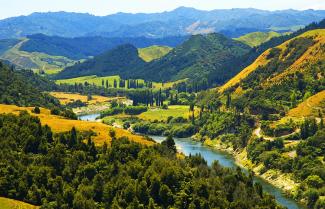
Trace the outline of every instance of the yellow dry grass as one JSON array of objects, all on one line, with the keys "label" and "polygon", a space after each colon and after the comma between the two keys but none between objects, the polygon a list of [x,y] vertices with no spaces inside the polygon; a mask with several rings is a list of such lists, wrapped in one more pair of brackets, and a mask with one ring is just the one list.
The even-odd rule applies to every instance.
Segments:
[{"label": "yellow dry grass", "polygon": [[[287,47],[290,42],[295,39],[302,37],[309,37],[314,38],[315,44],[308,49],[305,53],[290,66],[285,70],[281,73],[265,81],[261,86],[267,86],[279,83],[280,82],[286,81],[289,75],[299,71],[302,72],[307,69],[306,67],[314,64],[320,61],[325,61],[325,51],[324,47],[325,41],[325,29],[317,29],[319,30],[314,30],[306,32],[299,36],[287,41],[276,48],[281,49],[282,54],[280,55],[281,59],[285,60],[287,56],[284,58],[283,54]],[[271,49],[268,49],[254,61],[251,65],[247,67],[243,70],[221,87],[218,91],[221,93],[229,88],[238,84],[251,73],[256,70],[258,66],[265,66],[270,61],[266,59]]]},{"label": "yellow dry grass", "polygon": [[3,209],[38,209],[39,207],[40,206],[35,206],[27,203],[16,200],[10,199],[8,198],[0,197],[0,208]]},{"label": "yellow dry grass", "polygon": [[88,97],[85,95],[83,95],[75,93],[56,92],[55,92],[50,92],[50,96],[51,95],[59,100],[61,104],[65,105],[66,104],[79,100],[85,103],[89,104],[93,104],[109,102],[113,100],[120,99],[122,99],[122,97],[107,97],[95,95],[92,95],[92,99],[89,101],[88,102]]},{"label": "yellow dry grass", "polygon": [[124,136],[128,137],[132,141],[147,145],[152,145],[154,142],[147,141],[143,136],[135,135],[127,131],[122,129],[114,128],[105,124],[97,122],[92,122],[76,120],[71,120],[58,116],[50,114],[50,110],[41,108],[41,114],[34,114],[30,111],[34,108],[32,107],[20,107],[13,105],[6,105],[0,104],[0,113],[10,113],[19,114],[20,111],[27,110],[31,115],[39,117],[41,121],[42,125],[47,125],[51,128],[53,132],[57,133],[70,131],[74,127],[79,131],[83,132],[86,131],[92,131],[97,134],[92,138],[96,145],[100,145],[105,142],[109,143],[111,141],[111,137],[109,135],[109,129],[113,128],[116,132],[116,137],[118,138]]},{"label": "yellow dry grass", "polygon": [[[289,81],[288,79],[289,75],[292,75],[297,72],[303,72],[307,69],[310,69],[306,66],[310,66],[315,65],[320,61],[324,61],[325,59],[325,50],[323,46],[324,46],[325,42],[325,29],[317,29],[319,30],[315,30],[309,31],[295,38],[305,37],[306,38],[312,38],[315,42],[315,44],[308,48],[308,50],[288,68],[286,70],[263,83],[264,84],[261,85],[266,86],[285,81]],[[284,52],[286,48],[286,47],[291,40],[290,40],[277,47],[283,50],[281,51]]]},{"label": "yellow dry grass", "polygon": [[249,74],[256,70],[257,67],[260,66],[265,66],[268,62],[267,57],[269,53],[270,50],[267,50],[254,61],[251,65],[247,67],[231,79],[225,84],[219,88],[218,92],[222,93],[229,88],[236,85],[240,83],[242,79],[246,78]]},{"label": "yellow dry grass", "polygon": [[305,101],[301,103],[295,108],[291,109],[288,113],[288,116],[293,117],[300,117],[317,116],[318,114],[318,110],[320,110],[323,108],[319,106],[323,103],[321,102],[325,102],[325,90],[322,91],[310,97]]}]

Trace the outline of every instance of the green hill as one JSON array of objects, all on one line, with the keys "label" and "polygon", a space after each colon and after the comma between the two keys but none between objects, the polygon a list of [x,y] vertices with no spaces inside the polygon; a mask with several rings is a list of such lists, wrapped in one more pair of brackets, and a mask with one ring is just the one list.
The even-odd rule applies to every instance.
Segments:
[{"label": "green hill", "polygon": [[25,70],[18,71],[14,71],[6,66],[0,62],[0,103],[7,104],[14,104],[20,106],[42,106],[46,107],[59,106],[59,102],[54,97],[42,92],[55,88],[55,84],[35,74],[31,71],[23,71]]},{"label": "green hill", "polygon": [[122,45],[115,48],[111,50],[86,61],[67,68],[60,72],[56,77],[61,79],[64,78],[70,78],[84,76],[89,75],[106,76],[115,75],[119,75],[123,77],[127,76],[134,70],[136,66],[142,66],[145,62],[140,58],[138,53],[138,49],[133,46],[129,44],[125,44],[127,45]]},{"label": "green hill", "polygon": [[155,45],[146,48],[142,48],[138,49],[139,53],[139,55],[144,61],[149,62],[153,60],[158,59],[164,56],[169,53],[172,49],[171,47],[165,46],[159,46]]},{"label": "green hill", "polygon": [[211,81],[218,83],[222,83],[237,73],[237,71],[242,56],[249,52],[250,47],[237,41],[228,38],[220,34],[212,33],[214,34],[202,35],[195,35],[181,45],[175,48],[162,58],[151,62],[137,69],[133,75],[142,78],[157,81],[177,80],[186,78],[195,79],[202,79],[207,78]]},{"label": "green hill", "polygon": [[274,37],[278,37],[282,35],[276,32],[270,31],[272,32],[256,32],[247,34],[238,38],[235,38],[235,40],[237,40],[250,46],[253,47],[259,46],[260,44],[264,43]]}]

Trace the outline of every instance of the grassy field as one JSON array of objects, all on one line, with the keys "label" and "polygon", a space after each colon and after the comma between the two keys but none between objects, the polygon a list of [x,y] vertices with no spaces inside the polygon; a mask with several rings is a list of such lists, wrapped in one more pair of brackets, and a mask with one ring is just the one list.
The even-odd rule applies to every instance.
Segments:
[{"label": "grassy field", "polygon": [[120,76],[113,76],[99,77],[95,75],[91,75],[93,76],[85,76],[68,79],[57,80],[56,83],[59,84],[71,84],[80,83],[85,84],[83,83],[87,82],[90,84],[94,84],[97,86],[102,86],[102,82],[104,79],[104,86],[106,85],[106,81],[108,81],[109,85],[112,86],[114,85],[114,80],[118,81],[117,82],[117,86],[119,87],[119,84]]},{"label": "grassy field", "polygon": [[40,207],[32,205],[27,203],[15,200],[2,197],[0,197],[0,208],[3,209],[37,209]]},{"label": "grassy field", "polygon": [[88,102],[88,97],[85,95],[83,95],[75,93],[56,92],[50,92],[50,94],[59,100],[61,104],[65,105],[65,104],[73,102],[77,100],[79,100],[90,105],[92,104],[105,103],[114,100],[124,99],[121,97],[107,97],[95,95],[92,95],[92,99],[89,101]]},{"label": "grassy field", "polygon": [[167,46],[159,46],[156,45],[145,48],[142,48],[138,49],[139,57],[143,59],[144,61],[149,62],[153,60],[158,59],[164,56],[172,50],[172,48]]},{"label": "grassy field", "polygon": [[313,116],[318,117],[318,115],[319,109],[323,114],[324,116],[325,112],[325,89],[317,94],[314,95],[310,97],[305,101],[301,103],[295,108],[291,109],[288,113],[288,116],[293,117],[304,117]]},{"label": "grassy field", "polygon": [[265,42],[270,40],[270,39],[274,37],[278,37],[282,35],[276,32],[270,31],[272,32],[256,32],[247,34],[238,38],[235,38],[235,40],[237,40],[250,46],[253,47],[257,46]]},{"label": "grassy field", "polygon": [[[117,86],[119,89],[119,86],[120,76],[116,75],[117,76],[113,76],[99,77],[95,75],[91,75],[93,76],[85,76],[68,79],[57,80],[56,83],[59,84],[68,84],[72,85],[76,83],[80,83],[85,84],[83,83],[87,82],[90,84],[94,84],[98,86],[102,86],[102,82],[104,79],[104,86],[106,86],[106,82],[107,80],[110,86],[114,86],[114,80],[118,81],[117,82]],[[181,80],[180,80],[172,82],[161,83],[157,82],[153,82],[153,88],[157,89],[162,88],[169,88],[173,86],[175,84],[183,82],[187,80],[188,79],[183,79]],[[144,80],[140,79],[137,79],[138,83],[144,83]]]},{"label": "grassy field", "polygon": [[[171,105],[173,106],[169,106],[167,110],[162,109],[158,108],[150,108],[148,111],[143,113],[138,116],[139,118],[145,120],[152,121],[156,120],[161,121],[161,120],[166,121],[169,116],[176,117],[183,117],[187,119],[188,119],[191,114],[191,113],[189,110],[189,106],[181,105]],[[196,110],[195,112],[196,116],[198,114],[198,110]]]},{"label": "grassy field", "polygon": [[22,41],[17,44],[2,55],[1,58],[8,60],[18,66],[23,68],[27,68],[35,70],[37,72],[39,72],[39,70],[43,70],[46,74],[54,74],[59,72],[60,71],[65,67],[73,65],[76,61],[74,61],[65,57],[61,56],[54,56],[43,53],[35,52],[31,52],[21,51],[20,48],[23,43],[29,40],[27,39],[22,39]]},{"label": "grassy field", "polygon": [[[97,135],[92,138],[96,145],[100,145],[106,142],[110,143],[111,139],[108,133],[109,129],[113,128],[113,127],[106,125],[102,123],[76,120],[71,120],[58,116],[50,114],[50,110],[41,108],[41,114],[35,114],[31,113],[32,107],[18,107],[14,105],[6,105],[0,104],[0,113],[10,113],[19,114],[20,111],[27,110],[31,115],[39,117],[43,126],[46,124],[51,128],[53,132],[57,133],[69,131],[74,127],[79,131],[83,132],[84,131],[94,131]],[[143,144],[150,145],[154,143],[146,140],[142,136],[134,135],[128,131],[121,129],[115,128],[117,138],[124,136],[128,137],[131,140]]]}]

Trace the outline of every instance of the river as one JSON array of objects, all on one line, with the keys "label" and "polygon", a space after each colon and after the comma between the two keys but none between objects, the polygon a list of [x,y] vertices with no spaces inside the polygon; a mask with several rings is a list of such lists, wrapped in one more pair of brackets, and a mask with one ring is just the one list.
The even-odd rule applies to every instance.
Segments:
[{"label": "river", "polygon": [[[210,166],[214,160],[218,161],[220,165],[225,167],[236,168],[237,166],[233,157],[229,154],[224,152],[218,151],[209,147],[205,146],[200,142],[193,141],[189,138],[174,138],[176,145],[178,150],[186,155],[190,155],[201,154]],[[300,205],[294,200],[285,196],[280,189],[270,184],[262,178],[255,176],[254,179],[255,182],[259,182],[263,187],[264,191],[274,196],[279,204],[288,208],[289,209],[303,209],[304,207]],[[92,114],[90,115],[80,116],[79,119],[82,120],[95,121],[99,114]],[[149,136],[159,143],[163,141],[166,137],[158,136]]]}]

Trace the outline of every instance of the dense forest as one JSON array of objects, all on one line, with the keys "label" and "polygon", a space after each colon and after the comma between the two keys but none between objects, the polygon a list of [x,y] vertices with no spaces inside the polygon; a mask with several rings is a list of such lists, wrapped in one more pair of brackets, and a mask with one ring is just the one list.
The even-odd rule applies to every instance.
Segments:
[{"label": "dense forest", "polygon": [[139,57],[137,48],[129,44],[124,45],[118,46],[115,48],[86,61],[81,63],[77,63],[75,66],[68,67],[58,74],[55,78],[69,78],[82,76],[89,75],[108,76],[115,75],[119,75],[124,78],[129,77],[131,73],[135,70],[137,66],[141,66],[146,63]]},{"label": "dense forest", "polygon": [[125,138],[115,139],[114,131],[109,132],[113,139],[111,146],[105,144],[101,147],[96,147],[87,134],[79,133],[73,128],[69,133],[53,134],[49,127],[41,125],[39,119],[22,112],[19,116],[9,115],[0,115],[0,146],[2,151],[0,155],[1,162],[0,173],[0,195],[28,202],[46,208],[76,208],[80,209],[103,208],[232,208],[240,209],[245,208],[278,208],[273,197],[263,192],[261,185],[253,182],[251,175],[247,176],[239,169],[235,170],[223,168],[215,161],[210,168],[201,156],[180,157],[175,153],[176,149],[173,139],[169,137],[160,145],[147,147],[129,141]]},{"label": "dense forest", "polygon": [[19,106],[38,106],[49,107],[60,106],[58,100],[46,93],[43,93],[43,90],[49,90],[56,85],[47,80],[37,75],[30,71],[14,71],[14,69],[9,67],[5,65],[0,62],[0,103],[7,104],[15,104]]}]

